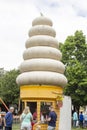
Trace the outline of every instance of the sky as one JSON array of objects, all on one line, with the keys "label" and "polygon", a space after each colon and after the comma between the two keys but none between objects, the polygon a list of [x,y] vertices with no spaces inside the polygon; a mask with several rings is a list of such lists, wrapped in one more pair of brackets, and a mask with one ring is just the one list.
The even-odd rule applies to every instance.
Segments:
[{"label": "sky", "polygon": [[42,13],[53,21],[53,28],[55,29],[56,33],[56,37],[59,42],[64,42],[68,35],[74,35],[75,31],[78,30],[82,30],[87,40],[87,0],[0,0],[0,68],[5,68],[3,69],[8,70],[17,69],[23,60],[23,58],[22,56],[25,49],[25,43],[28,38],[28,32],[32,25],[32,22],[35,18],[40,16],[40,12],[42,12]]}]

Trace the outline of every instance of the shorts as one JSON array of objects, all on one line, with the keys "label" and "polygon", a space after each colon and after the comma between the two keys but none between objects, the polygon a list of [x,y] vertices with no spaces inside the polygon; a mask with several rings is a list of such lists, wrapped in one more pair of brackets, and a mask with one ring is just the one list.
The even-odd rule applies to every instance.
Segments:
[{"label": "shorts", "polygon": [[29,124],[21,124],[21,130],[31,130],[32,128],[33,127]]},{"label": "shorts", "polygon": [[5,130],[12,130],[12,127],[5,127]]},{"label": "shorts", "polygon": [[56,127],[48,126],[47,130],[55,130],[55,128]]},{"label": "shorts", "polygon": [[0,130],[3,130],[3,128],[4,127],[0,126]]},{"label": "shorts", "polygon": [[1,129],[4,127],[0,126],[0,130]]}]

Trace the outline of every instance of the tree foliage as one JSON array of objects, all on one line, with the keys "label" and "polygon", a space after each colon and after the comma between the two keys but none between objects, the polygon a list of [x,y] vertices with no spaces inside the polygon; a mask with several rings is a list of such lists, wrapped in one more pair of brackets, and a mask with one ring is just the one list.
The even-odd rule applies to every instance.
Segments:
[{"label": "tree foliage", "polygon": [[87,93],[86,95],[87,89],[87,49],[86,38],[83,33],[82,31],[76,31],[74,35],[75,36],[68,36],[66,40],[65,39],[65,43],[61,45],[61,48],[60,46],[63,56],[62,62],[63,60],[63,62],[66,66],[66,70],[65,74],[68,80],[68,83],[64,90],[65,94],[71,96],[73,105],[74,105],[78,107],[85,105],[87,105]]},{"label": "tree foliage", "polygon": [[16,83],[16,77],[18,76],[19,72],[18,70],[12,70],[8,72],[7,72],[3,75],[0,77],[0,97],[4,100],[7,105],[10,104],[18,104],[19,94],[19,87]]}]

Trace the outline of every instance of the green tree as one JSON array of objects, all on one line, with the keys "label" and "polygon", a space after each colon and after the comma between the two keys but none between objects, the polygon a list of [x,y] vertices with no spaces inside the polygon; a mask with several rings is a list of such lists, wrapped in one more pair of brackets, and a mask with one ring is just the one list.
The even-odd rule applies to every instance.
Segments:
[{"label": "green tree", "polygon": [[16,77],[18,76],[19,72],[18,70],[12,70],[10,71],[5,73],[0,79],[0,94],[1,92],[0,96],[5,102],[7,105],[12,104],[18,104],[19,94],[19,87],[16,83]]},{"label": "green tree", "polygon": [[65,74],[68,80],[68,83],[64,90],[65,94],[71,96],[73,105],[77,107],[78,109],[81,105],[82,106],[87,104],[87,93],[86,95],[87,89],[87,65],[86,67],[87,61],[87,48],[86,39],[82,31],[76,31],[74,35],[75,36],[68,36],[66,40],[65,39],[65,43],[60,46],[63,56],[62,62],[66,65],[66,69]]}]

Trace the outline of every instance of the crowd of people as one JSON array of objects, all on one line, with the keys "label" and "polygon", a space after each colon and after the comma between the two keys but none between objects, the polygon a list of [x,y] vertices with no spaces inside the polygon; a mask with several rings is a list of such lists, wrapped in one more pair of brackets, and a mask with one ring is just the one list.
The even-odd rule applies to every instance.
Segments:
[{"label": "crowd of people", "polygon": [[[29,106],[26,106],[22,113],[20,117],[20,130],[33,130],[33,125],[38,124],[37,115],[37,109],[34,110],[36,111],[32,114],[30,110]],[[10,107],[8,112],[4,115],[6,116],[2,116],[0,113],[0,130],[3,130],[4,127],[4,130],[12,130],[13,119],[14,107]],[[78,112],[76,111],[73,112],[72,121],[73,121],[72,123],[74,124],[72,124],[74,128],[78,127],[83,128],[87,128],[87,111],[83,113],[82,110],[78,115]],[[42,111],[40,114],[42,123],[44,121],[46,121],[48,125],[48,126],[47,130],[55,130],[56,125],[57,115],[55,112],[52,105],[51,107],[50,105],[49,110],[49,115],[44,119]],[[37,129],[38,130],[42,129],[41,128],[40,125],[36,125],[38,126]]]},{"label": "crowd of people", "polygon": [[82,110],[78,115],[77,111],[74,111],[72,119],[73,121],[73,126],[74,128],[78,127],[83,128],[87,128],[87,111],[83,113]]},{"label": "crowd of people", "polygon": [[[27,106],[24,110],[21,116],[20,115],[21,126],[21,130],[33,130],[33,126],[34,124],[38,124],[37,119],[37,109],[33,114],[33,116],[30,111],[30,110],[31,109]],[[57,115],[54,110],[52,106],[50,106],[49,109],[50,110],[49,115],[45,120],[49,123],[48,124],[47,130],[55,130],[56,125]],[[37,130],[40,130],[41,129],[40,125],[37,125]],[[41,120],[43,123],[43,118],[42,120],[43,115],[41,112]]]},{"label": "crowd of people", "polygon": [[[21,123],[20,128],[20,130],[33,130],[33,126],[34,124],[38,124],[37,117],[37,108],[33,114],[31,112],[29,106],[26,106],[22,113],[20,117],[20,125]],[[13,119],[14,107],[10,107],[9,110],[4,117],[3,119],[1,115],[0,116],[0,130],[3,130],[3,128],[6,130],[12,130]],[[49,113],[48,117],[46,117],[45,121],[49,122],[48,123],[48,125],[47,130],[55,130],[56,125],[57,115],[54,110],[52,105],[51,107],[50,105],[49,109]],[[41,130],[41,129],[40,125],[37,125],[37,130]],[[43,116],[41,112],[41,119],[43,122],[42,117]],[[40,121],[39,123],[41,123]]]}]

